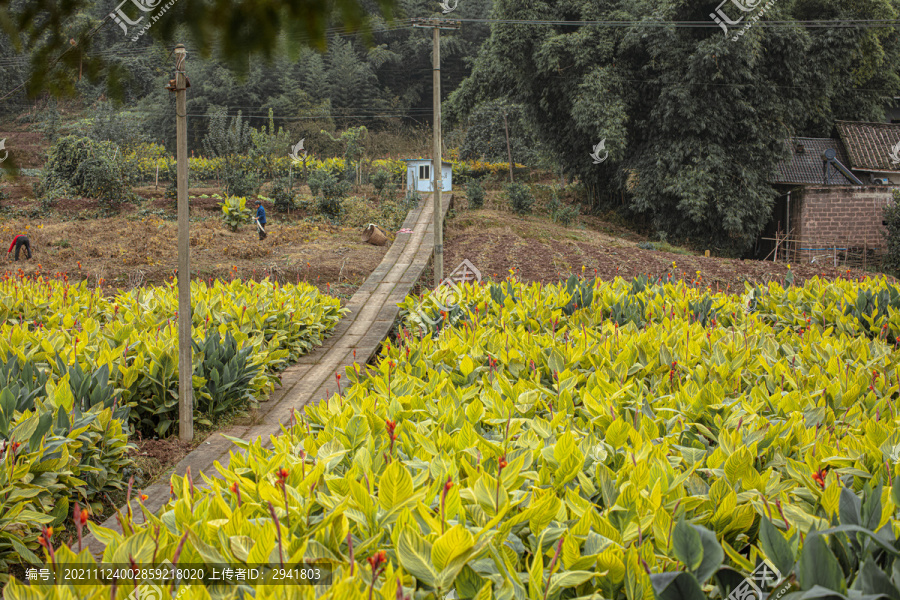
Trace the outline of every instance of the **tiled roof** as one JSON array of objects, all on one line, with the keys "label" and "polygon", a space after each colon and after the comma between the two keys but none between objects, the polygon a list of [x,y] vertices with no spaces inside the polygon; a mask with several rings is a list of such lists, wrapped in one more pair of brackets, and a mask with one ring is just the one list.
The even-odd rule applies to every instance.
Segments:
[{"label": "tiled roof", "polygon": [[[840,140],[831,138],[794,138],[790,140],[791,156],[778,164],[776,174],[771,183],[788,184],[801,184],[824,185],[822,153],[828,148],[836,150],[836,157],[844,166],[848,166],[847,157]],[[833,185],[855,185],[834,167],[829,166],[828,171],[829,175],[828,184]],[[803,151],[799,151],[802,145]]]},{"label": "tiled roof", "polygon": [[892,162],[891,154],[900,155],[900,124],[836,121],[835,128],[846,149],[850,162],[844,165],[853,170],[888,172],[900,172],[900,160],[896,163]]}]

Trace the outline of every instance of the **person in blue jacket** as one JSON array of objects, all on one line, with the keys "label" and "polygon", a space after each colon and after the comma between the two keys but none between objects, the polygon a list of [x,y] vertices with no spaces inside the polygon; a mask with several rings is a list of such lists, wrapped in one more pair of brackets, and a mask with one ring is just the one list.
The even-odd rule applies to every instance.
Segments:
[{"label": "person in blue jacket", "polygon": [[265,230],[266,220],[266,213],[261,201],[257,199],[257,210],[256,215],[254,219],[257,223],[258,228],[259,232],[259,240],[263,240],[268,236]]}]

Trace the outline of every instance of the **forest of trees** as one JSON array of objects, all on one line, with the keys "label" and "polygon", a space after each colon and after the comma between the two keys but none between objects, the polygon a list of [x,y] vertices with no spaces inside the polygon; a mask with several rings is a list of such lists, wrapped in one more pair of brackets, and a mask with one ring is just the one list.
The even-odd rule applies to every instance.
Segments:
[{"label": "forest of trees", "polygon": [[[900,40],[894,27],[813,26],[802,21],[897,19],[898,0],[863,0],[851,3],[834,0],[803,0],[777,3],[737,42],[715,27],[678,27],[673,23],[703,20],[716,5],[703,0],[658,3],[579,0],[539,3],[528,0],[505,0],[495,4],[493,18],[540,21],[619,21],[633,24],[617,27],[514,24],[495,23],[471,75],[451,96],[451,114],[468,115],[488,100],[500,99],[522,105],[539,138],[565,170],[587,184],[591,205],[623,209],[631,215],[646,219],[657,231],[710,243],[718,251],[738,254],[748,249],[768,220],[776,193],[768,182],[778,161],[786,154],[784,140],[790,136],[828,137],[835,120],[883,121],[887,104],[900,93]],[[603,139],[610,159],[595,165],[589,151]],[[766,20],[786,22],[778,26],[766,26]]]},{"label": "forest of trees", "polygon": [[[677,26],[706,19],[714,5],[705,0],[666,2],[575,0],[536,2],[529,0],[460,0],[452,18],[473,19],[442,38],[443,91],[446,97],[445,131],[464,157],[506,160],[504,117],[510,126],[515,161],[550,167],[583,183],[585,203],[596,209],[615,209],[673,239],[692,239],[725,254],[746,252],[770,217],[776,192],[768,182],[791,136],[829,136],[835,120],[883,121],[886,104],[900,93],[900,38],[892,27],[815,25],[812,20],[897,19],[900,0],[801,0],[774,3],[757,24],[735,42],[715,26]],[[241,112],[253,127],[265,125],[270,109],[278,126],[307,139],[307,147],[326,147],[332,136],[321,134],[363,124],[370,130],[418,126],[427,137],[431,115],[431,31],[412,27],[407,18],[439,15],[440,5],[434,0],[341,0],[326,23],[301,19],[319,36],[310,38],[251,10],[267,3],[239,0],[215,24],[221,37],[212,38],[191,18],[209,15],[207,2],[175,3],[174,15],[182,20],[161,22],[159,34],[166,39],[188,39],[191,86],[188,103],[193,147],[199,148],[213,114]],[[21,33],[20,47],[0,39],[0,89],[13,89],[31,74],[30,85],[0,103],[0,117],[10,119],[34,106],[34,88],[73,92],[97,117],[129,125],[109,128],[119,135],[172,144],[174,133],[172,98],[163,86],[171,75],[171,48],[147,36],[131,43],[118,28],[106,27],[90,39],[89,54],[70,53],[54,68],[40,68],[71,26],[73,43],[109,14],[107,4],[86,3],[61,25],[55,24],[47,0],[0,0],[0,7],[38,24]],[[48,97],[37,95],[39,126],[51,131],[58,119]],[[610,159],[595,165],[589,153],[603,139]],[[346,34],[344,25],[360,25],[359,14],[368,14],[370,29]],[[267,41],[246,28],[275,32]],[[600,21],[625,23],[619,27],[585,23]]]},{"label": "forest of trees", "polygon": [[[296,47],[291,32],[281,32],[273,42],[271,56],[249,55],[237,62],[223,58],[219,47],[204,54],[191,44],[191,33],[185,28],[175,30],[173,39],[185,39],[188,50],[188,74],[192,84],[188,98],[191,146],[199,148],[212,115],[223,108],[232,116],[240,111],[252,127],[265,126],[271,108],[277,125],[314,139],[323,128],[333,130],[362,124],[371,129],[404,126],[430,127],[432,110],[431,31],[390,23],[374,16],[371,21],[372,36],[364,32],[344,33],[344,25],[337,10],[326,32],[327,48]],[[172,75],[171,48],[145,35],[134,42],[110,21],[91,38],[91,54],[104,58],[103,71],[98,78],[89,77],[81,63],[67,71],[74,76],[73,95],[91,116],[103,116],[114,110],[117,118],[130,121],[121,134],[174,147],[174,98],[164,87]],[[444,37],[442,45],[443,85],[445,95],[453,91],[469,73],[469,63],[491,31],[487,24],[473,24]],[[0,90],[12,90],[28,77],[31,61],[40,50],[19,52],[6,34],[0,33]],[[0,116],[6,120],[39,106],[38,117],[52,132],[57,103],[47,93],[29,99],[24,89],[0,102]],[[403,0],[393,8],[396,19],[434,16],[439,5],[432,0]],[[110,4],[93,1],[75,15],[72,31],[82,26],[98,26],[109,13]],[[469,19],[489,16],[491,0],[466,0],[453,14]],[[11,12],[29,2],[12,1]],[[114,90],[104,73],[115,73]]]}]

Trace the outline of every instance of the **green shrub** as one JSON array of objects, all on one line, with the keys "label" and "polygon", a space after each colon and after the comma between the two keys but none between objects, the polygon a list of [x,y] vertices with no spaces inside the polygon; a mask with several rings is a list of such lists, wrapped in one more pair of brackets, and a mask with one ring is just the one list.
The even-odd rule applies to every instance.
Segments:
[{"label": "green shrub", "polygon": [[371,177],[371,182],[377,194],[381,195],[390,182],[391,180],[391,175],[386,169],[378,169]]},{"label": "green shrub", "polygon": [[309,176],[307,183],[309,187],[311,195],[314,197],[318,196],[318,195],[321,190],[325,180],[330,175],[325,169],[315,169]]},{"label": "green shrub", "polygon": [[[340,218],[343,212],[343,207],[342,202],[349,192],[350,186],[349,182],[340,180],[339,178],[326,172],[319,172],[320,175],[317,181],[317,192],[321,194],[317,202],[317,208],[320,213],[325,216],[336,219]],[[311,175],[311,190],[313,177]]]},{"label": "green shrub", "polygon": [[257,188],[258,183],[255,175],[248,171],[242,168],[226,169],[223,177],[223,181],[226,194],[233,196],[245,197],[252,195]]},{"label": "green shrub", "polygon": [[579,207],[576,205],[571,206],[563,206],[556,214],[554,220],[567,228],[572,224],[576,222],[580,213]]},{"label": "green shrub", "polygon": [[79,165],[93,155],[97,144],[92,139],[70,135],[57,139],[51,148],[40,181],[33,185],[35,196],[41,199],[45,206],[62,197],[74,195],[75,191],[73,181]]},{"label": "green shrub", "polygon": [[515,213],[520,215],[530,213],[534,202],[534,198],[529,188],[525,185],[518,182],[505,185],[506,193],[509,199],[511,207]]},{"label": "green shrub", "polygon": [[294,199],[294,195],[290,189],[289,184],[283,179],[279,179],[272,184],[270,192],[274,205],[276,211],[284,213],[295,207]]},{"label": "green shrub", "polygon": [[122,202],[131,198],[132,194],[119,164],[106,157],[101,156],[88,158],[79,165],[73,179],[73,184],[82,195],[99,200],[102,205],[108,208],[114,207]]},{"label": "green shrub", "polygon": [[133,198],[128,177],[118,156],[119,152],[115,145],[105,142],[97,142],[89,138],[70,135],[58,139],[51,149],[40,182],[34,186],[35,195],[40,198],[46,207],[50,205],[58,198],[76,194],[98,200],[107,208],[112,208],[122,202]]},{"label": "green shrub", "polygon": [[580,211],[578,205],[568,205],[560,201],[557,191],[553,190],[547,206],[552,220],[557,223],[561,224],[565,227],[569,227],[569,225],[576,221]]},{"label": "green shrub", "polygon": [[478,209],[483,208],[485,196],[484,188],[480,179],[471,179],[466,186],[466,195],[470,209]]},{"label": "green shrub", "polygon": [[883,219],[885,223],[885,230],[884,234],[887,247],[884,259],[884,269],[888,272],[892,273],[897,276],[900,276],[900,193],[895,190],[893,201],[887,204],[883,210]]},{"label": "green shrub", "polygon": [[342,222],[345,225],[351,227],[364,227],[373,222],[379,223],[382,213],[370,202],[363,198],[352,196],[344,200],[343,204],[344,212]]},{"label": "green shrub", "polygon": [[246,205],[247,201],[245,197],[229,196],[220,204],[223,214],[223,220],[226,225],[230,227],[232,231],[238,231],[241,225],[248,224],[251,220],[251,212]]},{"label": "green shrub", "polygon": [[252,388],[251,383],[261,370],[261,365],[252,363],[250,356],[252,345],[240,349],[232,333],[228,331],[223,339],[215,329],[210,332],[202,343],[192,342],[195,357],[200,357],[194,371],[194,377],[201,378],[206,381],[195,396],[195,410],[200,414],[194,418],[199,423],[211,426],[223,416],[237,410],[245,408],[253,402]]},{"label": "green shrub", "polygon": [[47,161],[43,171],[42,187],[52,187],[59,183],[68,183],[72,182],[79,167],[84,161],[93,156],[98,145],[95,141],[89,138],[70,135],[58,139],[50,149]]}]

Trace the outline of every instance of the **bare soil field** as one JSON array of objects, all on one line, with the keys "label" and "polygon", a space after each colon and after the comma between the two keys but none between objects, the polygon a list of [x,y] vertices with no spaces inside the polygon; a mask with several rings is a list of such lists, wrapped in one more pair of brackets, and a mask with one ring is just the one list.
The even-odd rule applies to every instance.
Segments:
[{"label": "bare soil field", "polygon": [[[618,276],[629,278],[642,274],[675,279],[700,280],[716,290],[742,291],[744,281],[762,283],[773,280],[781,281],[788,273],[787,264],[764,261],[719,258],[643,249],[636,245],[645,240],[642,236],[590,216],[579,217],[579,223],[568,228],[552,223],[546,216],[532,215],[521,217],[508,211],[494,209],[460,210],[445,225],[445,267],[449,272],[464,259],[469,259],[487,278],[504,278],[512,268],[520,280],[548,283],[558,281],[573,273],[611,279]],[[871,273],[815,265],[791,264],[796,284],[814,276],[833,278],[871,276]]]},{"label": "bare soil field", "polygon": [[[10,188],[10,199],[3,203],[12,211],[0,215],[0,239],[10,243],[16,234],[28,234],[32,247],[33,259],[14,262],[12,254],[5,254],[6,268],[21,269],[25,272],[68,273],[71,278],[87,278],[96,284],[100,279],[113,288],[163,282],[170,279],[177,267],[177,230],[174,201],[162,198],[163,190],[141,188],[135,191],[146,198],[142,204],[123,203],[115,216],[102,217],[100,205],[92,199],[68,198],[57,200],[50,210],[38,213],[39,204],[26,196],[25,181]],[[233,233],[221,220],[218,199],[197,197],[191,200],[191,268],[195,278],[261,278],[269,276],[291,281],[304,280],[316,284],[341,287],[335,295],[344,296],[361,283],[379,263],[389,246],[378,247],[362,242],[360,229],[353,227],[338,227],[325,222],[303,222],[304,213],[296,211],[289,215],[279,214],[266,202],[268,239],[260,241],[254,224],[245,225]],[[211,188],[197,188],[190,191],[191,196],[210,195],[218,190]]]}]

